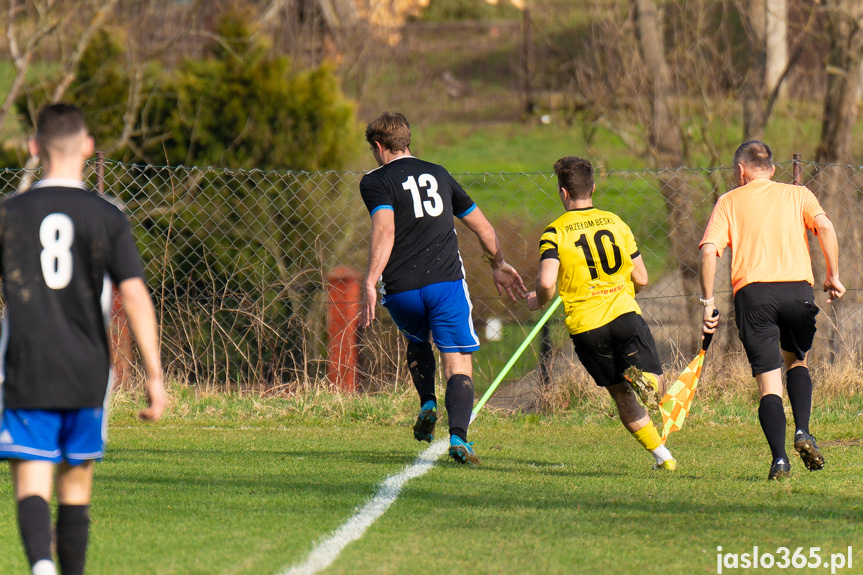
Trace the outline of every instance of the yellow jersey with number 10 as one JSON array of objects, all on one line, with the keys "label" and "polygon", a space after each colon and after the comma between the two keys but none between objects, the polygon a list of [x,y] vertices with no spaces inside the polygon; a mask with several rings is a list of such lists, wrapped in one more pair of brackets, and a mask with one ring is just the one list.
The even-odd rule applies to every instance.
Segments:
[{"label": "yellow jersey with number 10", "polygon": [[624,313],[641,311],[634,297],[635,293],[631,275],[634,266],[632,262],[639,254],[632,231],[616,214],[594,208],[582,208],[568,211],[548,226],[541,237],[540,248],[541,260],[552,258],[559,260],[558,289],[567,313],[566,324],[571,334],[577,334],[603,326]]}]

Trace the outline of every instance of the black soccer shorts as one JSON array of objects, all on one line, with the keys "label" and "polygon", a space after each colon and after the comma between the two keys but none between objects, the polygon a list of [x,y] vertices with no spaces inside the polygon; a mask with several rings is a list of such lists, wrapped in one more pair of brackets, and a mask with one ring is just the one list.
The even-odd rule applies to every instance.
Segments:
[{"label": "black soccer shorts", "polygon": [[605,387],[624,382],[623,372],[629,367],[633,366],[650,373],[662,375],[662,367],[657,353],[654,339],[647,324],[639,313],[630,312],[619,316],[604,326],[571,336],[577,356],[598,386]]},{"label": "black soccer shorts", "polygon": [[819,311],[814,302],[812,286],[805,281],[797,282],[762,282],[746,285],[737,292],[734,298],[736,319],[739,335],[754,375],[762,374],[783,367],[784,363],[780,350],[792,353],[801,361],[810,349],[816,332],[816,317]]}]

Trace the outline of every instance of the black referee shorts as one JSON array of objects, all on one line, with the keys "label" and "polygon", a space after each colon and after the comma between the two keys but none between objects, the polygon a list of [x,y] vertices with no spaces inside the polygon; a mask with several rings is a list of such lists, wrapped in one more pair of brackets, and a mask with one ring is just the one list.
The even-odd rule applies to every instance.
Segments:
[{"label": "black referee shorts", "polygon": [[655,342],[648,326],[640,314],[633,312],[629,312],[618,317],[601,327],[571,336],[577,356],[598,386],[605,387],[624,382],[623,372],[630,366],[634,366],[644,371],[658,375],[662,373],[662,368],[656,349]]},{"label": "black referee shorts", "polygon": [[812,286],[805,281],[797,282],[765,282],[746,285],[735,294],[734,301],[738,331],[754,375],[765,373],[782,367],[784,363],[780,350],[792,353],[800,360],[804,359],[806,354],[811,348],[816,330],[815,320],[819,310],[814,303]]}]

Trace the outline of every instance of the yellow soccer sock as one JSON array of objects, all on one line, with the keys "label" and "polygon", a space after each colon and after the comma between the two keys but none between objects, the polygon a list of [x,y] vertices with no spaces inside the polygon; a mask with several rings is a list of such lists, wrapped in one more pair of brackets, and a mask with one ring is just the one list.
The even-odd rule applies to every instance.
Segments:
[{"label": "yellow soccer sock", "polygon": [[646,425],[637,431],[632,433],[633,437],[648,451],[652,453],[657,448],[662,445],[661,438],[652,422],[648,422]]}]

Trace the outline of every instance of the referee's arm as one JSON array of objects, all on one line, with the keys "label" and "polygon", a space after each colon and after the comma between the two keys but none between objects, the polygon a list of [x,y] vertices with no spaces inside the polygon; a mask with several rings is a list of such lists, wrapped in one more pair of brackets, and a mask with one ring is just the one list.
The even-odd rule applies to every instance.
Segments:
[{"label": "referee's arm", "polygon": [[814,220],[818,235],[820,246],[825,258],[826,268],[825,280],[823,286],[823,290],[828,293],[828,303],[841,297],[844,293],[845,289],[839,278],[839,254],[838,239],[833,225],[827,214],[819,214]]},{"label": "referee's arm", "polygon": [[135,277],[123,281],[118,285],[124,310],[144,363],[147,380],[147,390],[149,398],[149,408],[140,412],[140,418],[155,421],[159,419],[167,403],[163,383],[155,311],[147,288],[142,278]]},{"label": "referee's arm", "polygon": [[[717,249],[715,245],[711,243],[704,243],[701,248],[701,259],[699,271],[699,276],[702,294],[701,299],[708,301],[713,300],[714,296],[714,287],[717,263]],[[714,333],[719,323],[719,315],[714,316],[715,304],[704,305],[703,314],[703,329],[704,333]]]}]

